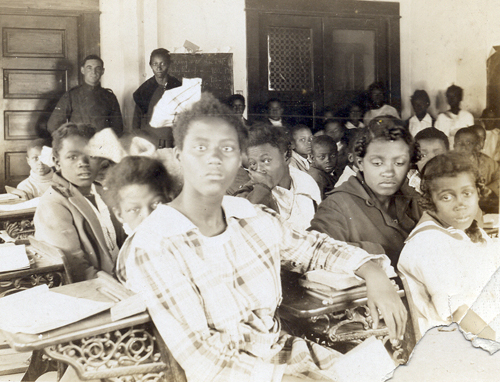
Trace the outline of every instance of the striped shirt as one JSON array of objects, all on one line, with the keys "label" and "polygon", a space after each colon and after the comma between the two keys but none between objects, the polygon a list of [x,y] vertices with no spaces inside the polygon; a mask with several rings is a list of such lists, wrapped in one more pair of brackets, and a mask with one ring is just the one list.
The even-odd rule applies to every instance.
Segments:
[{"label": "striped shirt", "polygon": [[174,208],[166,205],[160,206],[144,221],[125,245],[117,263],[117,274],[120,280],[137,293],[142,293],[153,321],[172,354],[184,370],[188,381],[280,381],[283,374],[336,380],[336,376],[331,367],[341,354],[317,344],[280,332],[280,324],[276,312],[281,300],[280,266],[302,272],[314,269],[323,268],[354,275],[354,271],[369,260],[375,259],[383,266],[388,266],[390,260],[384,255],[370,255],[359,248],[347,245],[317,232],[301,232],[294,230],[275,212],[260,205],[254,205],[245,199],[225,196],[222,205],[226,217],[227,227],[223,233],[214,237],[205,237],[192,222]]}]

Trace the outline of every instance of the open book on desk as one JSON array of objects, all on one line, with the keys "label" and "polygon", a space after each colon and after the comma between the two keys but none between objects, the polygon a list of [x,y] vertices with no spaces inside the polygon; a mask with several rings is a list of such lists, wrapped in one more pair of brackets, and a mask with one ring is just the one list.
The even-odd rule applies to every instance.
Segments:
[{"label": "open book on desk", "polygon": [[0,298],[0,329],[12,333],[20,333],[35,334],[42,333],[74,323],[117,306],[121,307],[119,314],[112,318],[119,319],[145,311],[145,305],[138,306],[139,297],[128,291],[110,276],[101,273],[98,278],[56,288],[50,289],[45,285],[40,286],[5,297]]},{"label": "open book on desk", "polygon": [[[366,296],[367,291],[365,281],[359,278],[346,274],[321,269],[306,272],[298,281],[300,286],[304,287],[307,293],[329,304],[334,304],[342,301],[353,300]],[[396,277],[393,267],[389,267],[385,270],[388,277]]]}]

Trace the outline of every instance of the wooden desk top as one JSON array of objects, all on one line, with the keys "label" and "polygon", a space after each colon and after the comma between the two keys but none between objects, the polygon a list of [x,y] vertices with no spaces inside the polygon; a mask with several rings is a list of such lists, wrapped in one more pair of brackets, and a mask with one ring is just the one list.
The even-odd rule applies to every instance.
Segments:
[{"label": "wooden desk top", "polygon": [[[24,352],[46,348],[46,347],[112,331],[132,326],[150,322],[150,317],[148,313],[141,313],[116,321],[112,321],[110,312],[109,310],[75,323],[40,334],[11,333],[6,331],[1,332],[11,347],[17,351]],[[98,301],[110,302],[116,301],[107,294],[100,293],[101,289],[108,283],[98,278],[78,283],[71,284],[51,289],[52,291],[77,297],[92,299]]]},{"label": "wooden desk top", "polygon": [[[298,280],[301,275],[291,272],[283,271],[282,276],[283,300],[280,306],[280,312],[295,318],[309,318],[339,311],[357,306],[363,305],[367,303],[367,298],[365,297],[353,300],[344,301],[333,304],[329,304],[320,299],[306,293],[305,289],[299,285]],[[401,297],[404,296],[404,290],[399,290],[398,293]]]}]

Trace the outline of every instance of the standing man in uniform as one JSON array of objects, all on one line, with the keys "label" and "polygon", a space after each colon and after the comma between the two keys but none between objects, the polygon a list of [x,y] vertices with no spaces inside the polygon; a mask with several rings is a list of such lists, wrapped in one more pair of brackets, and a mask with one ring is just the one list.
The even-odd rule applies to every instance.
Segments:
[{"label": "standing man in uniform", "polygon": [[174,77],[169,75],[168,72],[171,60],[169,51],[163,48],[159,48],[152,51],[149,64],[154,74],[154,76],[145,81],[133,94],[133,98],[136,103],[133,122],[133,128],[143,130],[155,140],[155,144],[160,148],[167,147],[173,147],[173,142],[172,127],[152,128],[149,123],[155,106],[161,98],[166,90],[172,89],[182,85],[181,81]]},{"label": "standing man in uniform", "polygon": [[81,67],[84,83],[71,89],[62,96],[47,123],[48,131],[51,133],[56,130],[64,123],[69,122],[90,124],[98,131],[108,127],[112,128],[119,137],[123,132],[123,122],[119,104],[117,99],[112,90],[101,87],[100,80],[104,72],[104,65],[102,59],[96,55],[89,55],[84,60]]}]

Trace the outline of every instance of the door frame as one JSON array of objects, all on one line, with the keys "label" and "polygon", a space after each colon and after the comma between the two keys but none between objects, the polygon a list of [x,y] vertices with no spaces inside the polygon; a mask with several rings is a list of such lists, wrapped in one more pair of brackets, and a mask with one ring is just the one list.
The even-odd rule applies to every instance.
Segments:
[{"label": "door frame", "polygon": [[[261,54],[259,37],[260,31],[263,26],[261,22],[262,15],[267,14],[308,16],[337,19],[347,18],[365,20],[372,19],[383,23],[387,36],[387,82],[388,92],[390,96],[389,101],[396,109],[401,110],[401,84],[400,61],[400,3],[390,2],[354,1],[338,0],[274,0],[270,2],[266,0],[245,0],[247,45],[247,70],[248,98],[247,102],[249,114],[257,113],[259,105],[265,102],[260,85],[265,80],[261,78]],[[323,104],[317,104],[319,109]]]}]

